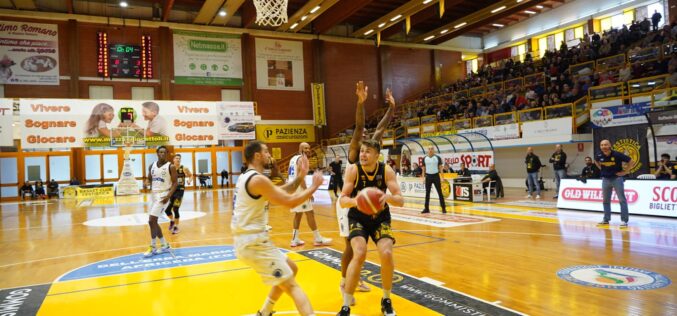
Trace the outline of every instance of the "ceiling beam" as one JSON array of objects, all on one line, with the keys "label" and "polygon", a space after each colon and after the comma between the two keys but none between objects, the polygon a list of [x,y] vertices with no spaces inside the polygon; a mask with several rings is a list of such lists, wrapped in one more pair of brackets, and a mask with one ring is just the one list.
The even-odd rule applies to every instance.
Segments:
[{"label": "ceiling beam", "polygon": [[174,0],[165,0],[165,5],[162,12],[162,21],[166,22],[168,20],[169,16],[174,4]]},{"label": "ceiling beam", "polygon": [[[433,0],[426,4],[422,4],[422,0],[411,0],[383,16],[361,28],[352,33],[352,37],[373,37],[380,30],[386,29],[393,25],[398,24],[408,17],[413,15],[434,5],[438,5],[439,0]],[[371,31],[368,35],[364,33]],[[394,20],[391,20],[399,16],[400,17]],[[384,25],[380,27],[379,25]]]},{"label": "ceiling beam", "polygon": [[[298,10],[289,18],[287,23],[280,26],[275,30],[279,31],[286,31],[297,32],[302,29],[307,25],[319,17],[337,3],[340,1],[338,0],[311,0],[306,3],[303,7]],[[309,12],[318,6],[320,7],[313,13]],[[294,28],[292,29],[292,25]]]},{"label": "ceiling beam", "polygon": [[[412,30],[415,25],[429,21],[436,20],[440,19],[439,14],[438,7],[429,8],[412,16],[411,17],[411,24]],[[382,38],[389,38],[394,35],[398,34],[402,29],[395,27],[390,27],[381,33]],[[456,6],[462,3],[465,0],[445,0],[445,11],[450,12]]]},{"label": "ceiling beam", "polygon": [[226,16],[215,15],[213,21],[212,19],[212,24],[217,24],[226,25],[239,9],[246,0],[228,0],[223,8],[226,12]]},{"label": "ceiling beam", "polygon": [[[547,0],[528,0],[518,3],[514,0],[505,0],[477,11],[469,15],[460,18],[436,29],[423,34],[417,37],[413,42],[425,43],[430,42],[438,44],[445,41],[463,34],[470,31],[479,26],[484,25],[511,15],[542,2]],[[491,11],[505,5],[505,9],[492,14]]]},{"label": "ceiling beam", "polygon": [[14,0],[12,1],[16,9],[23,10],[36,10],[37,8],[34,1],[32,0]]},{"label": "ceiling beam", "polygon": [[334,6],[327,12],[315,20],[314,23],[315,33],[321,34],[326,32],[338,23],[340,23],[373,1],[374,0],[342,0],[339,5]]},{"label": "ceiling beam", "polygon": [[214,17],[221,8],[223,6],[224,0],[206,0],[202,6],[198,14],[194,19],[193,23],[198,24],[203,24],[207,25],[212,21]]}]

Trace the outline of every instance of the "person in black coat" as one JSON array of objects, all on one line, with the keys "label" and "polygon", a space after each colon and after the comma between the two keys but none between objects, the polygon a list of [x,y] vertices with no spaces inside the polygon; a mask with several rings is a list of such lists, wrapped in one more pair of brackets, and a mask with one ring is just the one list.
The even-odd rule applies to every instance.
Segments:
[{"label": "person in black coat", "polygon": [[527,172],[527,176],[529,195],[528,193],[527,198],[532,198],[533,187],[536,186],[536,199],[540,199],[540,186],[538,180],[538,174],[542,164],[538,156],[533,153],[532,147],[527,147],[527,155],[525,161]]}]

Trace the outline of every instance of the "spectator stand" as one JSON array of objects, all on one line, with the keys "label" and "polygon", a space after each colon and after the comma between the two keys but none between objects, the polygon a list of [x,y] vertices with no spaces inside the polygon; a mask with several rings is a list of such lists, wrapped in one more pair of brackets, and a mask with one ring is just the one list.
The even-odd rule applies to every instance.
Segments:
[{"label": "spectator stand", "polygon": [[437,119],[437,115],[428,115],[420,118],[420,134],[424,135],[437,132],[436,131]]},{"label": "spectator stand", "polygon": [[419,137],[421,133],[420,119],[418,117],[416,118],[412,118],[405,121],[406,136],[409,137]]},{"label": "spectator stand", "polygon": [[591,77],[595,68],[595,61],[589,61],[569,66],[569,72],[572,78],[573,82],[584,82],[587,80],[593,81]]},{"label": "spectator stand", "polygon": [[623,68],[626,62],[626,54],[619,54],[612,56],[598,59],[596,62],[596,67],[595,69],[598,76],[599,76],[600,84],[614,83],[619,81],[619,70]]},{"label": "spectator stand", "polygon": [[475,128],[480,127],[489,127],[494,125],[494,116],[490,115],[486,116],[481,116],[473,118],[473,125]]},{"label": "spectator stand", "polygon": [[628,61],[631,63],[633,71],[633,77],[642,77],[658,75],[661,71],[661,61],[663,56],[662,51],[662,45],[658,45],[635,50],[628,53]]}]

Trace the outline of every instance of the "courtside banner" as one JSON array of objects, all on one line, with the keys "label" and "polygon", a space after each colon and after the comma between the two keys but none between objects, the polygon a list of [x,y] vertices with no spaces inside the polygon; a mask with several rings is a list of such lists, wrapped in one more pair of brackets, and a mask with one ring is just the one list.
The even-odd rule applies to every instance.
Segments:
[{"label": "courtside banner", "polygon": [[477,128],[460,130],[456,132],[460,134],[465,133],[477,133],[485,135],[488,138],[492,140],[517,139],[520,138],[519,124],[506,124],[504,125],[494,126]]},{"label": "courtside banner", "polygon": [[255,114],[253,102],[245,102],[226,101],[217,103],[219,126],[219,140],[252,140],[256,138],[255,129]]},{"label": "courtside banner", "polygon": [[[628,205],[630,214],[656,215],[670,217],[677,217],[677,181],[639,180],[626,180],[624,183],[625,195]],[[596,211],[603,211],[602,180],[588,180],[584,183],[574,179],[563,179],[560,184],[559,197],[556,204],[558,208],[574,209]],[[616,193],[613,191],[611,199],[611,208],[613,212],[620,212],[620,207]]]},{"label": "courtside banner", "polygon": [[[483,151],[479,152],[457,153],[440,153],[436,155],[441,157],[443,161],[442,163],[448,163],[453,170],[455,171],[460,169],[460,163],[463,162],[467,168],[473,171],[488,171],[490,165],[494,163],[494,158],[493,151]],[[423,164],[424,155],[411,155],[411,161],[418,163],[421,167]]]},{"label": "courtside banner", "polygon": [[13,146],[13,113],[12,109],[13,99],[0,99],[0,146]]},{"label": "courtside banner", "polygon": [[527,138],[542,137],[545,135],[549,136],[564,135],[571,135],[573,128],[573,122],[571,117],[561,118],[526,122],[522,123],[522,138]]},{"label": "courtside banner", "polygon": [[177,145],[206,145],[218,143],[218,115],[216,111],[216,102],[158,101],[114,100],[41,99],[20,99],[20,122],[22,144],[24,148],[57,148],[123,146],[126,141],[131,140],[134,146],[154,146],[166,144]]},{"label": "courtside banner", "polygon": [[309,124],[289,125],[264,125],[258,124],[256,127],[257,139],[267,143],[284,143],[289,142],[293,143],[300,142],[315,142],[315,135],[314,126]]},{"label": "courtside banner", "polygon": [[59,65],[58,24],[42,24],[26,22],[0,21],[0,84],[47,85],[59,85]]},{"label": "courtside banner", "polygon": [[651,106],[650,102],[632,104],[606,107],[595,109],[591,109],[590,112],[591,122],[594,128],[599,128],[617,126],[641,124],[647,123],[647,120],[644,114],[651,110]]}]

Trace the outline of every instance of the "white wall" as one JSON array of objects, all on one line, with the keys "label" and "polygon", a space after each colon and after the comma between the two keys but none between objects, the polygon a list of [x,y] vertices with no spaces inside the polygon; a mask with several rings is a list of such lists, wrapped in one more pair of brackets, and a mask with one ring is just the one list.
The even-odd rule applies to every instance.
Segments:
[{"label": "white wall", "polygon": [[444,46],[457,48],[468,49],[483,49],[482,37],[466,36],[458,36],[437,46]]},{"label": "white wall", "polygon": [[616,11],[620,11],[624,8],[645,5],[656,1],[637,2],[632,0],[596,0],[592,1],[576,0],[565,4],[552,10],[539,14],[524,21],[516,24],[488,34],[483,37],[484,49],[495,49],[508,44],[513,41],[529,38],[541,33],[547,32],[559,28],[578,23],[587,21],[593,17],[598,17]]},{"label": "white wall", "polygon": [[[524,161],[526,154],[527,147],[495,148],[495,163],[497,171],[502,180],[505,187],[525,187],[524,182],[526,178],[526,167]],[[568,143],[563,145],[563,150],[567,155],[567,162],[569,166],[567,173],[571,175],[579,175],[585,165],[584,158],[593,155],[592,143],[582,143],[574,144]],[[548,161],[554,151],[555,145],[544,145],[542,146],[533,146],[534,153],[539,157],[542,163],[548,167],[542,170],[542,174],[546,188],[554,188],[555,186],[553,181],[554,177],[552,166]],[[578,152],[578,144],[583,144],[584,148],[582,152]]]}]

